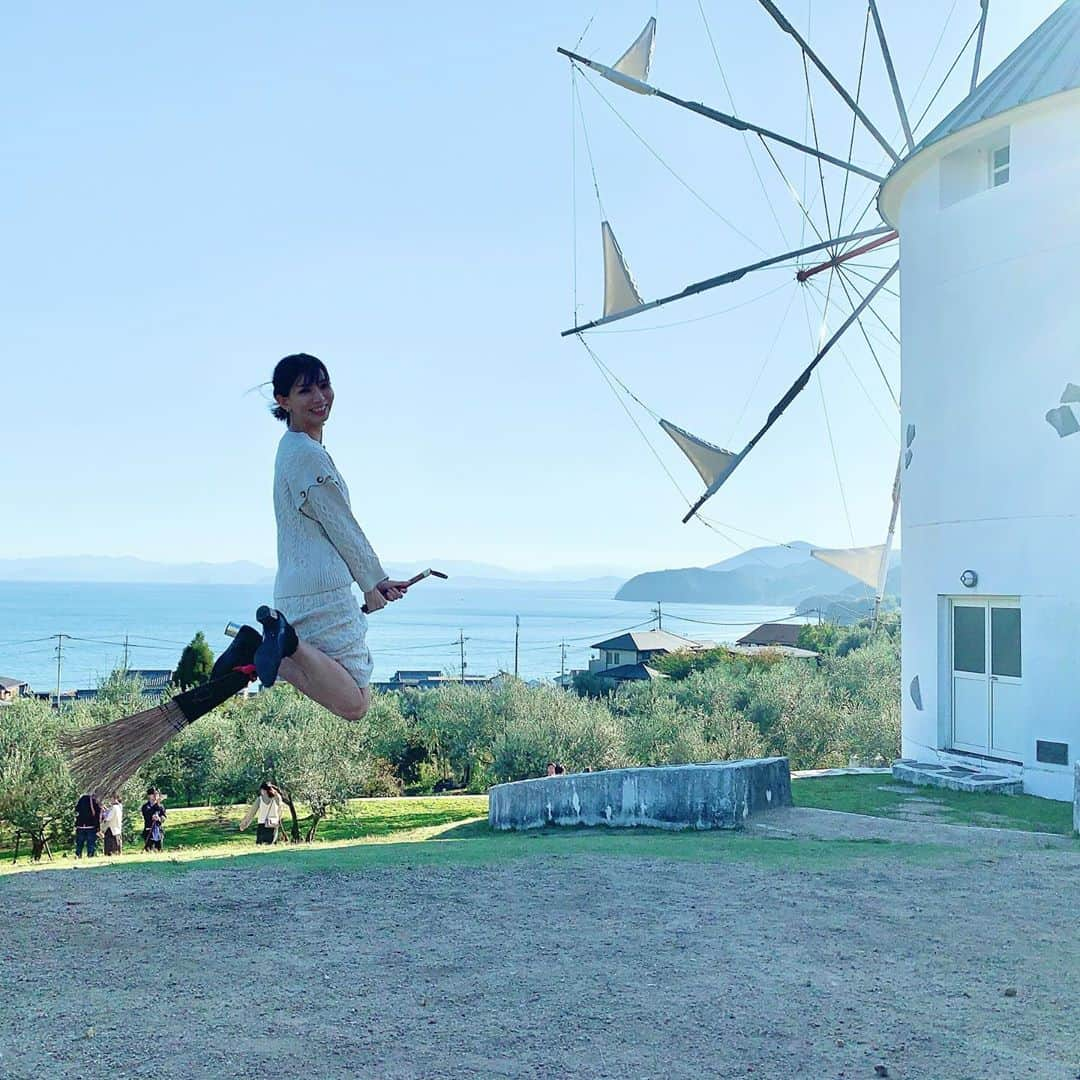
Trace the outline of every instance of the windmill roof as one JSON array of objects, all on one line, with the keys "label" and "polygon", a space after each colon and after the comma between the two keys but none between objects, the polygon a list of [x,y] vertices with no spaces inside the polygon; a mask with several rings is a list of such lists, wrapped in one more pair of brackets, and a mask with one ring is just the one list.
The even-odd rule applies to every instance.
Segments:
[{"label": "windmill roof", "polygon": [[917,144],[909,157],[970,126],[1018,107],[1063,92],[1080,88],[1080,0],[1066,1],[1053,13]]}]

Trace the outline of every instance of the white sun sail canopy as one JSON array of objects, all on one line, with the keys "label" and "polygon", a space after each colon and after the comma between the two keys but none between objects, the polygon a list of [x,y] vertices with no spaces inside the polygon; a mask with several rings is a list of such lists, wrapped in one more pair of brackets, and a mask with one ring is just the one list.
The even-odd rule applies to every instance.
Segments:
[{"label": "white sun sail canopy", "polygon": [[604,262],[604,317],[620,314],[642,306],[643,302],[608,221],[602,221],[603,258]]},{"label": "white sun sail canopy", "polygon": [[660,426],[679,447],[694,466],[709,489],[720,483],[734,467],[739,455],[702,440],[666,420],[660,419]]},{"label": "white sun sail canopy", "polygon": [[811,549],[811,556],[856,578],[874,589],[879,596],[883,593],[888,563],[886,544],[844,549]]}]

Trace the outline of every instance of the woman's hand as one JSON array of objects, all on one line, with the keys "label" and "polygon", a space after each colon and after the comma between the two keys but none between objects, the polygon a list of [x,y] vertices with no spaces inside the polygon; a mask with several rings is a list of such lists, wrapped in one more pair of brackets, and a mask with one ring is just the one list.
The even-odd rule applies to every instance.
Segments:
[{"label": "woman's hand", "polygon": [[395,601],[401,598],[406,594],[409,582],[397,581],[387,578],[380,582],[370,590],[364,593],[364,609],[369,615],[385,607],[388,602]]},{"label": "woman's hand", "polygon": [[409,585],[408,581],[396,581],[388,578],[378,584],[376,588],[383,596],[388,601],[395,601],[402,598],[407,592]]},{"label": "woman's hand", "polygon": [[370,614],[382,609],[386,606],[387,601],[378,585],[369,590],[364,593],[364,611]]}]

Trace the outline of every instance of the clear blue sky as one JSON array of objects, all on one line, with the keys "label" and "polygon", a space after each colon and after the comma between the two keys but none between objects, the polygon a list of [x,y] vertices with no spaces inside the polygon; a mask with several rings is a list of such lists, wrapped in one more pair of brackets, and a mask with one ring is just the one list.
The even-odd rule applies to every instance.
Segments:
[{"label": "clear blue sky", "polygon": [[[3,245],[3,518],[0,555],[125,554],[170,561],[275,558],[270,479],[278,428],[255,387],[285,352],[309,350],[327,361],[339,395],[326,441],[350,483],[358,516],[385,559],[463,558],[528,568],[589,564],[631,569],[712,563],[737,549],[701,526],[679,524],[684,505],[578,343],[557,335],[570,322],[574,257],[570,77],[555,45],[573,46],[595,11],[581,50],[613,63],[657,5],[563,0],[540,4],[192,3],[171,7],[129,2],[8,6],[0,16],[0,80],[6,157],[0,180]],[[583,81],[581,99],[605,209],[646,298],[773,252],[801,239],[800,214],[760,147],[754,155],[780,222],[775,222],[738,134],[601,82],[607,100],[743,238],[678,184]],[[812,354],[822,298],[793,284],[790,271],[773,271],[590,338],[601,357],[653,408],[705,438],[738,448]],[[812,385],[709,508],[712,516],[768,538],[850,543],[817,386]],[[897,418],[867,350],[853,339],[820,369],[854,540],[881,540],[897,443]],[[752,0],[704,1],[717,49],[740,114],[801,137],[807,101],[798,49]],[[919,113],[978,17],[978,0],[880,4],[909,102],[952,7],[952,16],[915,107]],[[696,1],[661,4],[652,81],[678,94],[729,108]],[[857,81],[866,6],[859,2],[788,0],[783,6],[852,89]],[[578,305],[583,316],[600,313],[599,215],[578,122],[576,184]],[[984,73],[1054,8],[1052,0],[991,4]],[[843,157],[850,133],[845,113],[816,75],[811,81],[821,142]],[[871,30],[863,92],[867,107],[891,136],[899,130]],[[688,494],[700,490],[689,464],[647,429]],[[927,122],[958,100],[971,65],[966,58]],[[803,159],[786,151],[777,157],[801,194]],[[815,221],[824,223],[815,167],[804,178]],[[644,330],[755,300],[731,313],[654,331]],[[854,157],[879,167],[878,148],[859,134]],[[828,169],[829,203],[835,216],[844,174]],[[879,354],[894,383],[900,370],[895,348]],[[848,208],[866,204],[865,184],[851,184]]]}]

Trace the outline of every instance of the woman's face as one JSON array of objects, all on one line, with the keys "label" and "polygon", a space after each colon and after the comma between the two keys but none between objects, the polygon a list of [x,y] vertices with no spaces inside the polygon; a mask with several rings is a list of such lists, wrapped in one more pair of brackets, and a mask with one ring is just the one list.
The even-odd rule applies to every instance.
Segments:
[{"label": "woman's face", "polygon": [[334,393],[328,377],[324,371],[319,379],[306,383],[302,379],[298,379],[287,396],[275,395],[277,403],[290,414],[290,427],[299,430],[309,430],[322,427],[329,416],[334,398]]}]

